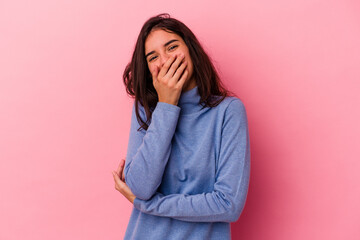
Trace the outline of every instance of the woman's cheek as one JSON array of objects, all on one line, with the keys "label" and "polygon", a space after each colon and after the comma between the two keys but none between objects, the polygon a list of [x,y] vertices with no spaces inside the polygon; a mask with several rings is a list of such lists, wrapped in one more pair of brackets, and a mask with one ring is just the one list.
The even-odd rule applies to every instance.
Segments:
[{"label": "woman's cheek", "polygon": [[148,67],[151,73],[152,73],[156,70],[156,66],[153,64],[149,64]]}]

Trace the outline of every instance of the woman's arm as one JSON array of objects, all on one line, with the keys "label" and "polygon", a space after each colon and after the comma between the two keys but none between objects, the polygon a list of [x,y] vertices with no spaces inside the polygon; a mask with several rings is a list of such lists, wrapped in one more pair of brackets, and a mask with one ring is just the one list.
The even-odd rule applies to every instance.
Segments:
[{"label": "woman's arm", "polygon": [[[171,141],[175,131],[180,111],[180,107],[170,104],[162,102],[158,102],[152,114],[151,122],[147,130],[136,131],[140,126],[137,120],[135,112],[135,102],[133,106],[128,146],[124,172],[126,183],[136,197],[145,200],[150,199],[161,183],[164,170],[170,155],[171,147]],[[146,120],[144,108],[139,106],[140,114],[143,120]]]},{"label": "woman's arm", "polygon": [[177,194],[164,195],[158,192],[149,200],[145,201],[137,198],[134,201],[134,207],[145,213],[172,218],[185,221],[198,222],[233,222],[237,220],[241,214],[245,204],[248,190],[250,173],[250,145],[246,111],[242,102],[238,100],[233,100],[228,106],[223,124],[221,146],[215,184],[214,185],[214,191],[195,195]]}]

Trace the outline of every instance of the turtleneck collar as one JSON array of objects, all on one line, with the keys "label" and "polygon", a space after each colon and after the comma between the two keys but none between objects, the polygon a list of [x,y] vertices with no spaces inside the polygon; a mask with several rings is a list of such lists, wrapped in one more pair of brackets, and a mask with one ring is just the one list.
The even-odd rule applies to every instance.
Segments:
[{"label": "turtleneck collar", "polygon": [[200,98],[200,96],[198,90],[198,86],[195,86],[195,87],[187,91],[181,93],[178,103],[178,105],[181,109],[181,114],[189,114],[197,112],[202,108],[202,105],[199,104]]}]

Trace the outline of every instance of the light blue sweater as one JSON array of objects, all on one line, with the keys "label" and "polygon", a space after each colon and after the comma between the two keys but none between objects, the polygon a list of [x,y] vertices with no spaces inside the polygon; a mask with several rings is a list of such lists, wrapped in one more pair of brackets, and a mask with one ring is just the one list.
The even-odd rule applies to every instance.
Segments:
[{"label": "light blue sweater", "polygon": [[[152,114],[151,122],[147,130],[136,131],[140,126],[136,118],[135,109],[133,105],[130,133],[125,166],[124,170],[126,183],[136,197],[124,239],[145,240],[190,240],[231,239],[230,222],[238,221],[245,204],[248,190],[250,173],[250,146],[247,117],[244,105],[240,99],[235,97],[227,97],[217,106],[213,108],[203,108],[199,104],[200,96],[197,87],[182,93],[177,106],[162,102],[158,102]],[[141,119],[146,120],[144,108],[139,104]]]}]

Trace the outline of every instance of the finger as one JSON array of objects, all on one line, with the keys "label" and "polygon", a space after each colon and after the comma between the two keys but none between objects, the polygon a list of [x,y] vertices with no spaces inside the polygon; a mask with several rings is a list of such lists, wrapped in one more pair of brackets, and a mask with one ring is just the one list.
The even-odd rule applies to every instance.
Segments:
[{"label": "finger", "polygon": [[169,79],[173,77],[174,74],[177,70],[179,66],[184,58],[184,56],[182,53],[179,57],[178,55],[177,58],[171,66],[167,73],[166,74],[166,75]]},{"label": "finger", "polygon": [[124,184],[120,179],[116,172],[114,171],[113,170],[113,175],[115,182],[118,186],[119,187],[123,187],[123,183]]},{"label": "finger", "polygon": [[124,167],[121,174],[121,180],[125,182],[125,178]]},{"label": "finger", "polygon": [[113,171],[112,172],[113,178],[115,183],[115,187],[117,190],[118,185],[116,177],[117,174]]},{"label": "finger", "polygon": [[112,171],[113,179],[114,177],[115,182],[117,182],[117,178],[118,176],[116,172],[114,171]]},{"label": "finger", "polygon": [[153,84],[154,84],[156,80],[157,82],[158,73],[159,73],[157,65],[156,67],[155,65],[151,72],[152,76]]},{"label": "finger", "polygon": [[115,189],[119,191],[120,193],[124,195],[125,194],[131,194],[133,195],[131,191],[127,185],[123,182],[120,180],[115,171],[112,172],[115,182]]},{"label": "finger", "polygon": [[125,182],[125,174],[124,173],[126,162],[125,158],[124,160],[123,158],[124,162],[124,166],[120,173],[120,175],[119,175],[121,180]]},{"label": "finger", "polygon": [[187,65],[187,61],[185,61],[185,62],[180,65],[180,66],[176,71],[172,79],[174,82],[175,80],[175,83],[179,81],[181,77],[181,76],[184,72],[185,69]]},{"label": "finger", "polygon": [[119,165],[117,169],[117,174],[120,176],[124,167],[125,161],[122,159],[121,158]]},{"label": "finger", "polygon": [[168,71],[169,68],[173,62],[176,58],[176,54],[175,57],[173,54],[164,64],[161,69],[158,76],[161,77],[165,76],[165,75]]},{"label": "finger", "polygon": [[187,78],[188,74],[188,70],[185,70],[183,75],[181,77],[177,84],[178,87],[182,87],[184,84]]}]

